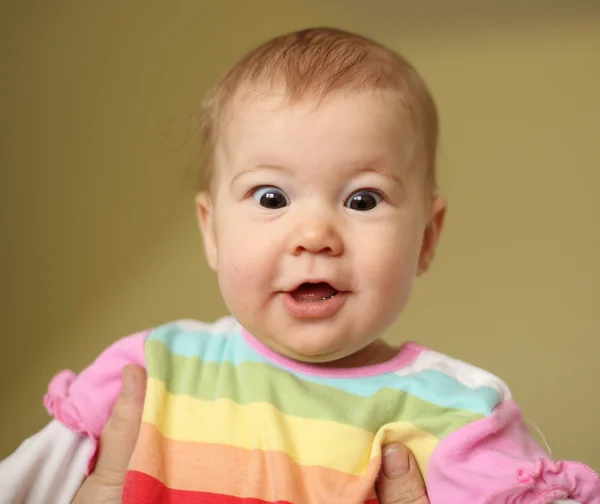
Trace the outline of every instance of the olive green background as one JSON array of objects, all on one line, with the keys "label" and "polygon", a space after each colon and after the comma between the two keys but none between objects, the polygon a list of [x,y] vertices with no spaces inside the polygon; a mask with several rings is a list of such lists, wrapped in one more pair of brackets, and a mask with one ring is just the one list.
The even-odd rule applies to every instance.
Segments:
[{"label": "olive green background", "polygon": [[493,371],[508,382],[529,418],[543,431],[556,457],[580,459],[600,470],[600,316],[598,291],[600,276],[600,232],[597,196],[600,183],[600,1],[378,0],[140,1],[4,1],[1,19],[1,132],[2,316],[5,321],[0,348],[0,457],[49,421],[40,403],[48,381],[56,371],[67,367],[80,370],[117,337],[182,316],[211,320],[225,312],[213,276],[205,265],[193,212],[193,182],[199,159],[193,119],[206,88],[248,48],[276,34],[313,25],[330,25],[358,31],[405,53],[425,76],[440,106],[442,129],[439,182],[450,203],[446,230],[434,269],[419,282],[409,308],[388,336],[391,341],[415,340]]}]

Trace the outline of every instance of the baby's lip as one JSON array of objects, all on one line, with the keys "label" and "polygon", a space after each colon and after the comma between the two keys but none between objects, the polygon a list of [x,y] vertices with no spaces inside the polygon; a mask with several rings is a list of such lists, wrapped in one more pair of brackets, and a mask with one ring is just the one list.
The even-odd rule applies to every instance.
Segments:
[{"label": "baby's lip", "polygon": [[302,285],[309,284],[327,284],[333,288],[333,289],[339,293],[343,293],[348,292],[346,289],[342,288],[338,282],[333,281],[325,279],[310,279],[306,280],[302,280],[289,289],[285,289],[284,292],[290,293],[295,291],[299,289]]}]

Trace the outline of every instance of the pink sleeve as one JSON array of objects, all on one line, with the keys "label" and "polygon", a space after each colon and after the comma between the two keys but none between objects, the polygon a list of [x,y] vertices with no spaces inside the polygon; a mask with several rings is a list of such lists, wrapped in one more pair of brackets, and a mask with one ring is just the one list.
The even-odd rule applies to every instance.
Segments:
[{"label": "pink sleeve", "polygon": [[582,504],[600,504],[600,479],[592,469],[582,463],[569,461],[554,462],[537,444],[531,437],[523,421],[521,411],[513,401],[505,401],[498,405],[491,416],[477,421],[456,431],[441,441],[431,457],[428,472],[428,494],[432,503],[457,504],[547,504],[555,500],[571,499]]},{"label": "pink sleeve", "polygon": [[101,432],[111,413],[114,404],[120,393],[122,382],[121,376],[122,368],[129,364],[136,364],[145,367],[144,342],[148,332],[146,331],[123,338],[112,345],[97,358],[94,363],[77,375],[70,370],[66,370],[57,374],[51,381],[44,399],[44,405],[50,414],[67,427],[91,439],[96,445],[88,464],[88,474],[93,470],[97,453],[97,445]]}]

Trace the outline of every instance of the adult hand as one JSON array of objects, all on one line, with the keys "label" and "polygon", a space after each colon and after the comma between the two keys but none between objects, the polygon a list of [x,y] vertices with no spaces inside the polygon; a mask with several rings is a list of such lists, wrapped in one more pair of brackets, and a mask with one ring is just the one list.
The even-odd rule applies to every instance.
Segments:
[{"label": "adult hand", "polygon": [[401,444],[394,443],[383,447],[382,469],[376,487],[376,491],[380,504],[430,504],[426,494],[425,486],[412,453]]},{"label": "adult hand", "polygon": [[[94,471],[85,481],[71,504],[121,504],[123,487],[126,471],[135,446],[141,421],[146,382],[145,369],[131,364],[123,369],[123,388],[120,396],[116,403],[111,416],[104,429],[101,437],[99,458]],[[402,444],[390,444],[383,449],[382,471],[376,486],[376,491],[381,504],[429,504],[423,482],[412,454]]]},{"label": "adult hand", "polygon": [[121,504],[125,474],[137,440],[141,423],[146,384],[146,372],[141,366],[130,365],[123,368],[123,385],[121,393],[114,407],[111,415],[103,430],[100,441],[99,457],[94,471],[84,482],[71,504]]}]

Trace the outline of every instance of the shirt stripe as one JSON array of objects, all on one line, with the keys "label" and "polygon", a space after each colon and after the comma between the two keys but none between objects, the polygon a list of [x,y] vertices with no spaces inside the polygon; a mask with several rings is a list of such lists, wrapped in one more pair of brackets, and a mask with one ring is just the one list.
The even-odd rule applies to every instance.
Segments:
[{"label": "shirt stripe", "polygon": [[[213,362],[204,362],[196,358],[171,355],[162,342],[150,341],[147,350],[149,358],[153,363],[148,375],[166,384],[167,391],[176,395],[185,395],[204,400],[229,399],[241,405],[257,402],[271,403],[283,413],[299,417],[333,421],[342,423],[375,433],[381,426],[381,418],[393,418],[401,415],[403,419],[414,423],[418,428],[441,438],[468,423],[480,419],[482,415],[455,408],[442,407],[396,389],[384,388],[378,391],[370,401],[365,401],[364,397],[298,377],[265,363],[245,362],[235,366],[226,361],[220,364]],[[374,400],[378,404],[377,412],[373,411]]]},{"label": "shirt stripe", "polygon": [[[244,448],[286,452],[300,465],[317,465],[356,475],[364,475],[371,457],[379,456],[381,444],[378,438],[385,434],[383,430],[376,436],[364,430],[330,421],[299,418],[281,412],[271,404],[261,403],[239,405],[228,399],[205,401],[190,397],[170,394],[161,381],[149,377],[147,388],[143,420],[155,424],[164,437],[175,440],[222,444]],[[437,444],[436,437],[417,428],[411,422],[395,422],[388,426],[395,438],[410,447],[414,445],[418,453],[430,453]]]},{"label": "shirt stripe", "polygon": [[[369,397],[384,388],[396,389],[437,405],[448,408],[457,408],[489,416],[501,397],[498,390],[487,385],[469,387],[443,372],[427,368],[411,374],[405,368],[402,374],[395,372],[355,379],[322,377],[285,370],[289,374],[300,377],[306,381],[328,386],[364,397]],[[204,331],[192,332],[182,332],[181,328],[175,324],[169,324],[151,332],[148,338],[148,347],[155,341],[161,341],[172,354],[184,357],[201,358],[203,362],[214,362],[220,364],[227,361],[235,367],[247,362],[262,363],[274,367],[278,367],[247,345],[240,331],[236,331],[228,335],[223,333],[210,334]]]},{"label": "shirt stripe", "polygon": [[[144,422],[141,427],[138,445],[131,462],[131,468],[155,476],[160,482],[173,489],[214,493],[225,492],[235,497],[246,497],[268,502],[279,501],[304,502],[326,502],[333,489],[340,502],[351,502],[362,496],[361,501],[375,498],[372,482],[377,475],[380,465],[380,456],[371,459],[365,478],[318,466],[303,466],[298,464],[286,453],[274,451],[251,450],[212,443],[194,443],[167,439],[151,424]],[[254,474],[261,474],[260,478],[248,477]],[[161,453],[161,458],[156,457],[155,453]]]}]

